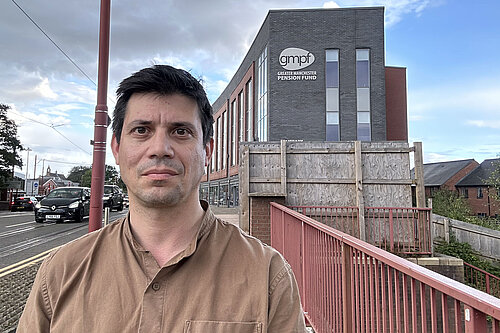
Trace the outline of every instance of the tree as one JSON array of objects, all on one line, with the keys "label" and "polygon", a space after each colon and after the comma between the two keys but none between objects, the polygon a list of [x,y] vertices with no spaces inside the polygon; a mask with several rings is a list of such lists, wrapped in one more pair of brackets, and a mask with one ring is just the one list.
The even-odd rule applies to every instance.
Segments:
[{"label": "tree", "polygon": [[86,171],[92,169],[88,166],[77,166],[73,167],[67,177],[67,179],[72,180],[70,181],[78,183],[82,185],[82,178]]},{"label": "tree", "polygon": [[468,221],[471,214],[471,209],[467,201],[456,192],[451,191],[446,189],[441,189],[443,190],[436,191],[433,198],[432,203],[434,213],[454,219],[464,221]]},{"label": "tree", "polygon": [[489,185],[494,189],[492,197],[493,196],[496,200],[500,201],[500,160],[494,162],[493,167],[494,165],[494,168],[489,178],[486,182]]},{"label": "tree", "polygon": [[17,136],[17,126],[14,121],[7,117],[7,112],[10,108],[10,106],[4,104],[0,104],[0,188],[6,188],[7,182],[13,178],[13,170],[15,166],[22,167],[22,160],[18,153],[23,149],[20,141]]},{"label": "tree", "polygon": [[[70,171],[70,175],[68,175],[68,179],[80,182],[80,186],[86,187],[90,187],[91,185],[92,171],[92,167],[79,166],[74,168]],[[121,178],[119,173],[114,166],[106,165],[105,168],[105,183],[111,185],[117,185],[125,191],[126,188]],[[78,178],[78,180],[74,180],[69,177],[73,177]]]}]

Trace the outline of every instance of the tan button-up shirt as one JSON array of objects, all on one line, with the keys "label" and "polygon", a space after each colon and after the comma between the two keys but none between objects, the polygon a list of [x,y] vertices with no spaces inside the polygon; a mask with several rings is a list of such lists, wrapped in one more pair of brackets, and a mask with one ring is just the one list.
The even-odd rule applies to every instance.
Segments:
[{"label": "tan button-up shirt", "polygon": [[187,248],[169,261],[164,267],[159,267],[153,256],[138,243],[132,235],[128,218],[124,219],[74,241],[51,253],[43,262],[38,272],[30,295],[19,323],[17,332],[83,332],[136,332],[251,333],[266,332],[279,333],[306,332],[296,282],[290,267],[278,252],[254,238],[245,234],[238,228],[215,217],[208,207],[197,236]]}]

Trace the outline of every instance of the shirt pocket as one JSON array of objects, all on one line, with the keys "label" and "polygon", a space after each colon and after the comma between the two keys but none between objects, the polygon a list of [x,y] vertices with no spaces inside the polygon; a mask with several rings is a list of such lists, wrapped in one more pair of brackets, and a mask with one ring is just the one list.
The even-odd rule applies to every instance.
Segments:
[{"label": "shirt pocket", "polygon": [[262,323],[258,322],[237,322],[215,321],[199,321],[189,320],[185,322],[184,333],[262,333]]}]

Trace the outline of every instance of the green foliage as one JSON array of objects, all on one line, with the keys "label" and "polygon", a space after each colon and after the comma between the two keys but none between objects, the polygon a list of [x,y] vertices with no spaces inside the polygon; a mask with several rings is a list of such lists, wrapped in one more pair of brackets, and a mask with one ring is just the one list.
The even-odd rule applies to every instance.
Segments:
[{"label": "green foliage", "polygon": [[465,198],[461,197],[458,193],[444,189],[435,192],[432,203],[433,203],[433,212],[439,215],[474,224],[491,229],[500,230],[500,225],[495,218],[473,216],[471,208]]},{"label": "green foliage", "polygon": [[[70,181],[82,184],[82,178],[86,171],[90,170],[92,169],[88,166],[76,166],[74,167],[73,167],[67,177],[67,179],[72,180]],[[80,185],[83,186],[85,185]]]},{"label": "green foliage", "polygon": [[446,189],[443,189],[435,192],[432,202],[432,208],[434,213],[454,219],[464,221],[471,216],[471,209],[467,201],[456,192],[451,191]]},{"label": "green foliage", "polygon": [[463,261],[486,271],[492,274],[500,277],[500,267],[491,263],[488,261],[481,258],[479,252],[473,249],[470,244],[466,243],[458,242],[455,237],[451,235],[449,243],[443,242],[439,243],[435,248],[436,252],[447,255],[462,259]]},{"label": "green foliage", "polygon": [[496,162],[495,164],[494,162],[494,169],[490,176],[486,182],[488,185],[494,188],[494,190],[492,194],[493,198],[499,201],[500,201],[500,162]]},{"label": "green foliage", "polygon": [[17,136],[17,126],[14,121],[7,117],[7,112],[10,108],[10,106],[4,104],[0,104],[0,188],[5,188],[8,181],[12,179],[13,174],[12,171],[15,166],[22,167],[22,160],[18,153],[23,149],[20,141]]},{"label": "green foliage", "polygon": [[[80,183],[80,186],[87,187],[91,187],[92,169],[93,168],[85,166],[78,166],[73,168],[67,178]],[[105,168],[105,184],[114,185],[118,185],[122,190],[126,191],[126,187],[121,178],[119,173],[114,166],[106,165]],[[71,179],[74,178],[75,180]]]}]

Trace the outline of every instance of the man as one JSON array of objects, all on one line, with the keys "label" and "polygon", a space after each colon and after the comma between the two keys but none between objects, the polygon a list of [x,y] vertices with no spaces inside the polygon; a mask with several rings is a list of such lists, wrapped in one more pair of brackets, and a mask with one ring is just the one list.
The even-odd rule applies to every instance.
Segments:
[{"label": "man", "polygon": [[249,332],[306,332],[296,282],[289,266],[279,253],[235,227],[215,217],[205,201],[200,202],[198,188],[213,149],[212,110],[202,86],[187,72],[168,66],[157,65],[141,70],[122,82],[117,91],[118,99],[113,118],[112,151],[128,190],[130,209],[126,218],[68,244],[50,254],[40,267],[18,327],[18,332],[166,332]]}]

